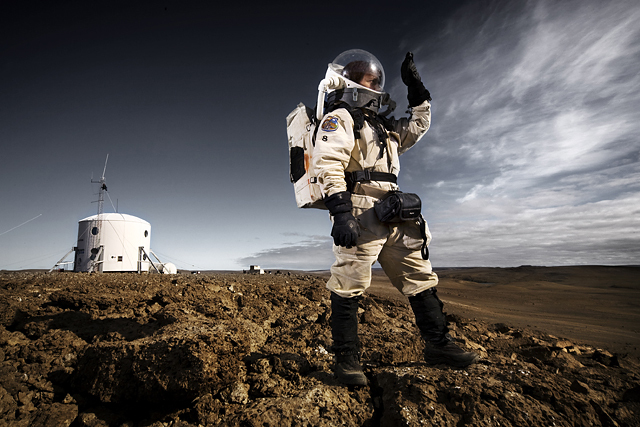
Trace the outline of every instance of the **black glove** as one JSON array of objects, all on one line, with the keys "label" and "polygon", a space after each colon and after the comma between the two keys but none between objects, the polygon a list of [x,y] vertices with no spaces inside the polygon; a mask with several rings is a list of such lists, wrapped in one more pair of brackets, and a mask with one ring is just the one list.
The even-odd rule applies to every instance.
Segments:
[{"label": "black glove", "polygon": [[403,82],[408,88],[408,96],[409,106],[412,107],[418,106],[426,100],[431,101],[432,99],[430,94],[422,82],[419,74],[413,60],[413,54],[408,51],[401,67],[401,77]]},{"label": "black glove", "polygon": [[325,200],[325,205],[329,210],[333,218],[333,226],[331,234],[334,240],[334,245],[350,248],[356,245],[356,241],[360,234],[359,226],[357,221],[351,212],[352,207],[351,194],[347,191],[334,194]]}]

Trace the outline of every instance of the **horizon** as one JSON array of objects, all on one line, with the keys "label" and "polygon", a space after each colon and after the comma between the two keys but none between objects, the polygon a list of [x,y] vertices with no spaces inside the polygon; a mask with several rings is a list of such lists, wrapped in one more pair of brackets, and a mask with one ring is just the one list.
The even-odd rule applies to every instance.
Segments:
[{"label": "horizon", "polygon": [[[531,268],[596,268],[600,267],[605,268],[640,268],[640,264],[632,265],[585,264],[583,265],[551,265],[547,266],[539,265],[524,265],[508,267],[480,266],[450,267],[445,266],[433,267],[433,271],[448,270],[479,269],[508,269]],[[237,273],[250,274],[248,268],[237,270],[228,269],[212,270],[192,270],[179,268],[176,274],[186,274],[191,275],[223,273]],[[330,269],[316,269],[308,270],[277,268],[272,268],[261,266],[257,266],[263,269],[265,274],[273,274],[274,271],[285,272],[292,272],[308,274],[315,273],[330,274]],[[85,272],[84,271],[76,272],[66,269],[62,271],[52,270],[50,274],[61,273],[88,274],[164,274],[150,271],[139,273],[132,271]],[[49,272],[49,268],[34,268],[32,269],[12,270],[0,269],[0,273],[8,273]],[[374,266],[371,272],[384,273],[383,268]]]}]

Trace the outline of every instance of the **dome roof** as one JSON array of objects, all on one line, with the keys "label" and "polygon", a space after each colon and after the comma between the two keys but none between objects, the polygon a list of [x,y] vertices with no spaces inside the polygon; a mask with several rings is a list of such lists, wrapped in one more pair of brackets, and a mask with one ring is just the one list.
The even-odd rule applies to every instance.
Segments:
[{"label": "dome roof", "polygon": [[91,221],[95,221],[99,220],[106,221],[118,221],[135,222],[139,223],[150,224],[148,222],[140,218],[131,215],[119,213],[104,213],[100,215],[94,215],[83,219],[78,222]]}]

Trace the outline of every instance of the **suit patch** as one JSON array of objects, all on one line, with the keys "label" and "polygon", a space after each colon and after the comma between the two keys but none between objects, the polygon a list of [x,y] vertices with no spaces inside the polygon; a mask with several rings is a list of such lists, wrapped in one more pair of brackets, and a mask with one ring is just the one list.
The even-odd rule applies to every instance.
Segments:
[{"label": "suit patch", "polygon": [[337,130],[338,128],[338,117],[332,116],[327,116],[325,120],[323,122],[321,126],[322,131],[327,132],[332,132]]}]

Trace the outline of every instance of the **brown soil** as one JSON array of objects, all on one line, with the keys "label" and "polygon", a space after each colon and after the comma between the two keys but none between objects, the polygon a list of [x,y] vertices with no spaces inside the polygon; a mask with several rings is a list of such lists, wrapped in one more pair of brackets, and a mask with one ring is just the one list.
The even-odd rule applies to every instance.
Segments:
[{"label": "brown soil", "polygon": [[279,273],[266,275],[220,274],[163,276],[159,275],[0,272],[0,426],[332,426],[337,425],[360,426],[434,425],[449,426],[640,426],[640,364],[638,360],[638,269],[581,267],[550,269],[523,266],[518,269],[476,269],[442,270],[439,292],[446,305],[452,333],[463,346],[482,354],[482,362],[462,370],[424,364],[421,345],[407,301],[377,273],[369,295],[361,301],[360,328],[365,372],[370,381],[369,387],[347,388],[335,383],[331,371],[328,291],[324,288],[326,274]]},{"label": "brown soil", "polygon": [[[447,305],[447,310],[472,319],[478,319],[494,323],[500,322],[522,328],[532,328],[617,352],[640,357],[640,268],[619,266],[539,267],[523,266],[516,268],[475,268],[439,270],[440,283],[438,287],[439,295]],[[381,271],[377,271],[372,282],[371,293],[408,302],[402,295],[394,289]]]}]

